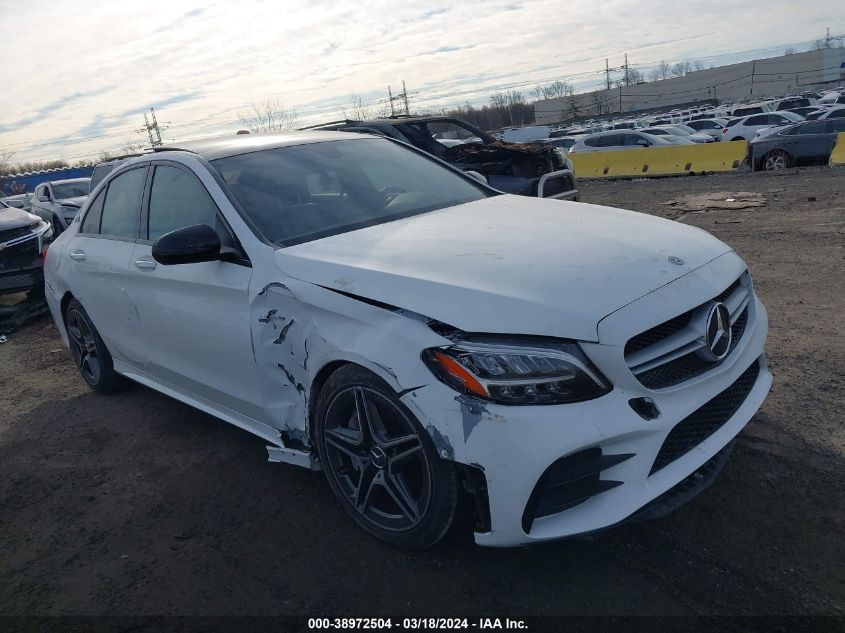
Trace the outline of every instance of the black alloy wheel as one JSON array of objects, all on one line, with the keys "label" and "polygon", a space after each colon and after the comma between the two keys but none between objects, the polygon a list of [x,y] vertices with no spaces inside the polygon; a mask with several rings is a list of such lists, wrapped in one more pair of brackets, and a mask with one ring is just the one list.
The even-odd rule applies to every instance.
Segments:
[{"label": "black alloy wheel", "polygon": [[65,322],[69,345],[72,357],[86,383],[94,390],[101,393],[109,393],[113,391],[120,385],[121,377],[114,371],[112,358],[101,338],[86,312],[80,303],[74,299],[70,303],[65,314]]},{"label": "black alloy wheel", "polygon": [[402,547],[417,548],[433,545],[445,534],[454,517],[457,500],[456,474],[453,464],[439,457],[428,435],[387,385],[371,372],[349,364],[334,373],[321,392],[316,412],[320,459],[334,492],[359,525],[383,540]]}]

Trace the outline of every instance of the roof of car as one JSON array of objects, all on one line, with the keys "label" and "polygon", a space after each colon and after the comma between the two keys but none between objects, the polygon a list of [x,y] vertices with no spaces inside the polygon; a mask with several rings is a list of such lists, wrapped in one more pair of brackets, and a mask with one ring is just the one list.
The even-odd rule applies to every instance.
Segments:
[{"label": "roof of car", "polygon": [[90,181],[90,178],[87,177],[83,178],[65,179],[49,181],[51,185],[61,184],[76,183],[86,182]]},{"label": "roof of car", "polygon": [[402,115],[398,116],[384,117],[356,120],[349,119],[325,123],[307,127],[301,129],[306,130],[324,127],[332,127],[342,125],[358,126],[365,125],[389,125],[393,126],[410,123],[414,123],[438,121],[455,121],[456,117],[445,115],[415,115],[409,116]]},{"label": "roof of car", "polygon": [[154,148],[154,153],[170,151],[184,151],[197,154],[208,160],[212,160],[269,149],[330,141],[362,138],[361,134],[341,132],[316,130],[289,132],[278,134],[248,134],[230,135],[212,138],[182,142],[159,146]]}]

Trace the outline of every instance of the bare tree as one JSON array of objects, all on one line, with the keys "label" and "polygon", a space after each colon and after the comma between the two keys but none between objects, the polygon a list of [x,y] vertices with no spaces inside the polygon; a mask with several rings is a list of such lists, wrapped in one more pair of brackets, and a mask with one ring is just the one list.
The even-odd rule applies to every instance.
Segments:
[{"label": "bare tree", "polygon": [[649,78],[651,81],[655,81],[667,79],[671,77],[671,73],[672,67],[665,60],[661,60],[660,64],[649,74]]},{"label": "bare tree", "polygon": [[785,49],[783,54],[786,55],[792,55],[796,54],[797,50],[793,47],[789,47]]},{"label": "bare tree", "polygon": [[670,73],[672,77],[682,77],[686,75],[691,69],[691,64],[687,61],[680,61],[675,64],[671,69]]},{"label": "bare tree", "polygon": [[693,62],[692,66],[692,70],[695,71],[699,71],[704,70],[705,66],[704,67],[704,63],[699,60],[697,60]]},{"label": "bare tree", "polygon": [[609,113],[609,109],[611,98],[609,91],[600,89],[591,93],[592,101],[598,115]]},{"label": "bare tree", "polygon": [[558,98],[565,97],[571,92],[572,86],[568,81],[555,80],[549,87],[553,95]]},{"label": "bare tree", "polygon": [[295,109],[286,107],[278,98],[268,98],[258,103],[254,103],[247,112],[238,112],[239,119],[252,133],[288,131],[297,127],[299,123],[299,118]]},{"label": "bare tree", "polygon": [[531,95],[537,100],[543,99],[546,91],[545,87],[540,85],[536,85],[530,92],[530,96]]},{"label": "bare tree", "polygon": [[0,174],[8,172],[6,168],[11,158],[14,154],[14,152],[5,150],[0,150]]},{"label": "bare tree", "polygon": [[511,124],[517,124],[521,125],[525,122],[524,117],[524,106],[526,101],[524,96],[520,91],[512,90],[506,94],[507,105]]},{"label": "bare tree", "polygon": [[361,96],[353,94],[350,98],[351,102],[349,110],[344,109],[344,118],[359,121],[369,120],[373,118],[373,107],[366,105],[366,104]]}]

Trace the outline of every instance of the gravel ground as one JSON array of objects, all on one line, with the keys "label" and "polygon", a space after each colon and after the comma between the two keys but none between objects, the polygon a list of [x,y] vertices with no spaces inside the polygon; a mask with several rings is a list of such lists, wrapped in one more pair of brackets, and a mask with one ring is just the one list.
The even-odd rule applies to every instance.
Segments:
[{"label": "gravel ground", "polygon": [[[734,246],[748,263],[771,320],[767,359],[776,379],[771,395],[742,435],[720,479],[705,493],[667,519],[531,548],[492,551],[474,546],[468,532],[455,531],[435,550],[412,553],[390,549],[359,531],[333,498],[323,476],[292,467],[267,464],[263,441],[140,385],[106,398],[88,392],[48,317],[12,333],[0,353],[0,614],[388,614],[744,614],[845,614],[845,515],[843,487],[845,444],[845,339],[842,326],[845,309],[845,172],[817,169],[775,173],[582,183],[583,201],[657,213],[706,229]],[[662,203],[686,194],[756,192],[766,196],[763,207],[685,213]]]}]

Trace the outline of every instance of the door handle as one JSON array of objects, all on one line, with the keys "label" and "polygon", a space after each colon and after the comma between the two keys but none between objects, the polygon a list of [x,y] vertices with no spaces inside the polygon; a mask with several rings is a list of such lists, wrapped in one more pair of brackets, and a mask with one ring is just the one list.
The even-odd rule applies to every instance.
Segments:
[{"label": "door handle", "polygon": [[150,260],[146,260],[142,259],[135,261],[135,266],[140,269],[149,270],[155,269],[157,266],[157,262]]},{"label": "door handle", "polygon": [[84,251],[74,251],[69,253],[70,258],[76,261],[83,261],[86,259],[86,255]]}]

